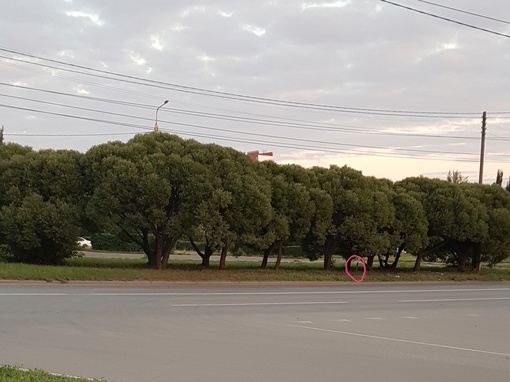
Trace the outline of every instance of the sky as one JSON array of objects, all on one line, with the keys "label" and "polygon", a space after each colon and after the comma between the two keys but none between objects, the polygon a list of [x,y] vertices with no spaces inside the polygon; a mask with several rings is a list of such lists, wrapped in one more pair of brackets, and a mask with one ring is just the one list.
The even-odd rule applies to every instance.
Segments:
[{"label": "sky", "polygon": [[483,111],[487,112],[483,183],[494,183],[498,169],[504,170],[505,184],[510,174],[510,6],[509,0],[396,0],[391,2],[376,0],[305,1],[293,0],[171,0],[15,0],[0,3],[0,124],[4,126],[4,140],[39,149],[71,149],[86,152],[90,147],[110,141],[126,141],[138,134],[153,133],[157,116],[159,130],[206,143],[212,142],[241,151],[273,152],[276,163],[295,163],[305,167],[346,165],[371,176],[396,180],[420,175],[445,179],[448,171],[458,170],[472,182],[478,182]]}]

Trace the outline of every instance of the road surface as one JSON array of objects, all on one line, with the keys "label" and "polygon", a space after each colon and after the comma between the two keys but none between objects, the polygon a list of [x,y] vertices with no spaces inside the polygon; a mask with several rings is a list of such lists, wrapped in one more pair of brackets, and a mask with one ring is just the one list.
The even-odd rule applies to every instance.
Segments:
[{"label": "road surface", "polygon": [[32,284],[22,285],[1,283],[0,288],[0,363],[43,369],[57,373],[103,378],[113,381],[271,382],[375,381],[380,382],[478,381],[508,382],[510,378],[510,284],[339,284],[334,286],[232,285],[191,285],[167,284],[138,286],[132,285]]}]

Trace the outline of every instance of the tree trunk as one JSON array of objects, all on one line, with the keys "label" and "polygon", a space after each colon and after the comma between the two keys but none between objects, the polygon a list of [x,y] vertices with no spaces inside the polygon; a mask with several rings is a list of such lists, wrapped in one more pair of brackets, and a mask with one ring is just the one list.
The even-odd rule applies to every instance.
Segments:
[{"label": "tree trunk", "polygon": [[208,246],[207,246],[204,253],[200,255],[202,260],[202,262],[201,266],[204,268],[208,268],[210,265],[210,259],[214,251],[212,250],[214,249]]},{"label": "tree trunk", "polygon": [[206,241],[205,253],[201,252],[191,236],[188,235],[188,240],[189,238],[190,243],[197,254],[200,256],[202,261],[201,266],[204,268],[208,268],[210,264],[210,258],[213,252],[212,248],[209,248],[207,238]]},{"label": "tree trunk", "polygon": [[162,268],[166,269],[167,268],[168,268],[169,257],[171,252],[175,245],[177,240],[171,238],[167,238],[166,243],[164,246],[163,250],[162,263]]},{"label": "tree trunk", "polygon": [[381,255],[378,255],[378,259],[380,267],[381,268],[387,268],[388,260],[388,255],[385,255],[385,259],[382,258]]},{"label": "tree trunk", "polygon": [[472,270],[479,272],[481,269],[481,245],[480,243],[476,243],[473,250],[472,266]]},{"label": "tree trunk", "polygon": [[148,263],[149,267],[154,268],[156,268],[156,265],[155,252],[149,249],[146,253],[148,259]]},{"label": "tree trunk", "polygon": [[466,253],[467,252],[463,251],[458,254],[458,271],[461,272],[465,272],[466,268]]},{"label": "tree trunk", "polygon": [[371,271],[373,269],[374,257],[375,256],[368,256],[367,259],[367,264],[366,262],[367,270],[367,271]]},{"label": "tree trunk", "polygon": [[327,251],[324,255],[324,269],[325,271],[329,271],[331,268],[332,258],[332,254],[328,252]]},{"label": "tree trunk", "polygon": [[209,268],[210,266],[210,257],[203,255],[205,256],[201,256],[201,267],[204,268]]},{"label": "tree trunk", "polygon": [[422,252],[420,251],[419,250],[416,254],[416,259],[415,264],[413,270],[413,272],[418,272],[422,269],[421,268]]},{"label": "tree trunk", "polygon": [[396,254],[394,262],[392,263],[390,267],[392,270],[396,269],[400,258],[402,253],[404,249],[404,247],[403,245],[399,247],[398,250],[397,254]]},{"label": "tree trunk", "polygon": [[268,261],[270,254],[274,247],[276,243],[274,243],[264,250],[263,259],[261,264],[261,268],[264,269],[267,267]]},{"label": "tree trunk", "polygon": [[278,270],[280,266],[283,252],[283,240],[280,240],[279,242],[278,249],[278,253],[276,261],[274,268],[276,270]]},{"label": "tree trunk", "polygon": [[156,243],[154,252],[155,262],[155,268],[157,269],[161,269],[162,267],[162,260],[163,246],[163,242],[161,238],[162,237],[156,237]]},{"label": "tree trunk", "polygon": [[220,260],[219,269],[221,270],[225,269],[226,265],[226,260],[228,249],[228,242],[225,242],[222,247],[220,256]]}]

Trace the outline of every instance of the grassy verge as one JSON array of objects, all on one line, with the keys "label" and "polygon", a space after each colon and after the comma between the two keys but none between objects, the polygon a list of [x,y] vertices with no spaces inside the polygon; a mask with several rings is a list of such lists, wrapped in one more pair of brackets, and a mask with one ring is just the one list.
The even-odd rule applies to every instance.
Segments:
[{"label": "grassy verge", "polygon": [[17,367],[7,366],[0,366],[0,382],[14,382],[12,381],[19,382],[88,382],[92,381],[99,382],[102,380],[92,379],[80,378],[60,376],[56,376],[41,370],[23,370]]},{"label": "grassy verge", "polygon": [[[227,264],[227,270],[218,270],[217,262],[211,262],[211,268],[203,269],[197,261],[175,259],[171,261],[169,268],[164,270],[147,269],[145,259],[111,259],[77,258],[69,260],[65,266],[42,266],[23,264],[0,264],[0,280],[39,280],[64,282],[75,281],[147,281],[194,282],[215,281],[238,282],[246,281],[255,282],[322,281],[351,281],[343,269],[343,262],[337,261],[335,268],[327,272],[323,271],[321,262],[303,262],[283,263],[280,270],[269,269],[260,269],[260,263],[230,260]],[[423,267],[422,272],[412,272],[412,268],[403,261],[402,268],[392,271],[386,271],[378,269],[368,272],[365,278],[365,282],[387,281],[510,281],[510,263],[503,263],[500,267],[493,269],[484,269],[480,272],[468,272],[460,273],[450,268],[441,267],[436,264]],[[361,271],[353,272],[354,277],[361,278]]]}]

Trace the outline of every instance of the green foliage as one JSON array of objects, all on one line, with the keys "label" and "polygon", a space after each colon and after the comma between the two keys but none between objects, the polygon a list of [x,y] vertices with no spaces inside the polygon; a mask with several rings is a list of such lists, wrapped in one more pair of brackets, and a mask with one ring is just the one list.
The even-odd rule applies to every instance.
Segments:
[{"label": "green foliage", "polygon": [[[116,251],[144,251],[151,266],[164,269],[178,240],[188,238],[191,242],[178,243],[178,248],[194,249],[205,261],[214,253],[222,253],[222,267],[227,253],[253,252],[266,257],[275,253],[287,255],[294,251],[311,259],[324,258],[324,269],[331,267],[333,255],[346,257],[354,253],[365,256],[371,264],[377,257],[382,268],[395,268],[403,251],[415,253],[417,265],[423,256],[448,262],[462,270],[470,266],[476,270],[481,261],[491,266],[510,256],[510,194],[498,185],[488,186],[470,184],[458,171],[449,172],[449,182],[421,177],[409,178],[394,184],[388,180],[363,176],[361,172],[348,167],[313,168],[308,169],[295,165],[279,165],[273,162],[251,163],[243,153],[229,148],[182,139],[174,135],[161,133],[138,135],[127,142],[113,142],[93,147],[85,154],[67,150],[34,150],[10,143],[0,145],[0,231],[1,259],[47,263],[57,263],[72,255],[78,230],[93,233],[94,249]],[[498,170],[497,183],[502,183],[503,173]]]},{"label": "green foliage", "polygon": [[93,380],[86,378],[81,378],[61,376],[57,376],[41,370],[23,370],[17,367],[14,367],[5,365],[0,367],[0,381],[32,382],[95,382],[93,381],[99,382],[102,380]]},{"label": "green foliage", "polygon": [[0,244],[0,263],[10,262],[13,261],[13,257],[14,258],[9,246],[5,244]]},{"label": "green foliage", "polygon": [[503,178],[504,175],[503,170],[499,169],[498,168],[497,173],[495,184],[500,186],[500,187],[502,186]]},{"label": "green foliage", "polygon": [[53,202],[47,201],[40,195],[31,193],[22,200],[20,204],[13,203],[8,206],[4,206],[0,211],[0,231],[3,235],[3,242],[9,245],[15,261],[39,264],[59,264],[65,259],[71,257],[75,254],[76,240],[78,234],[76,210],[64,202],[59,200]]},{"label": "green foliage", "polygon": [[135,243],[126,238],[120,235],[116,235],[104,233],[97,233],[91,235],[91,241],[93,244],[93,248],[96,250],[120,252],[138,252],[142,251],[141,247]]},{"label": "green foliage", "polygon": [[447,175],[447,181],[451,183],[459,184],[460,183],[464,183],[468,182],[468,178],[467,176],[463,176],[460,171],[456,170],[452,171],[450,170]]}]

